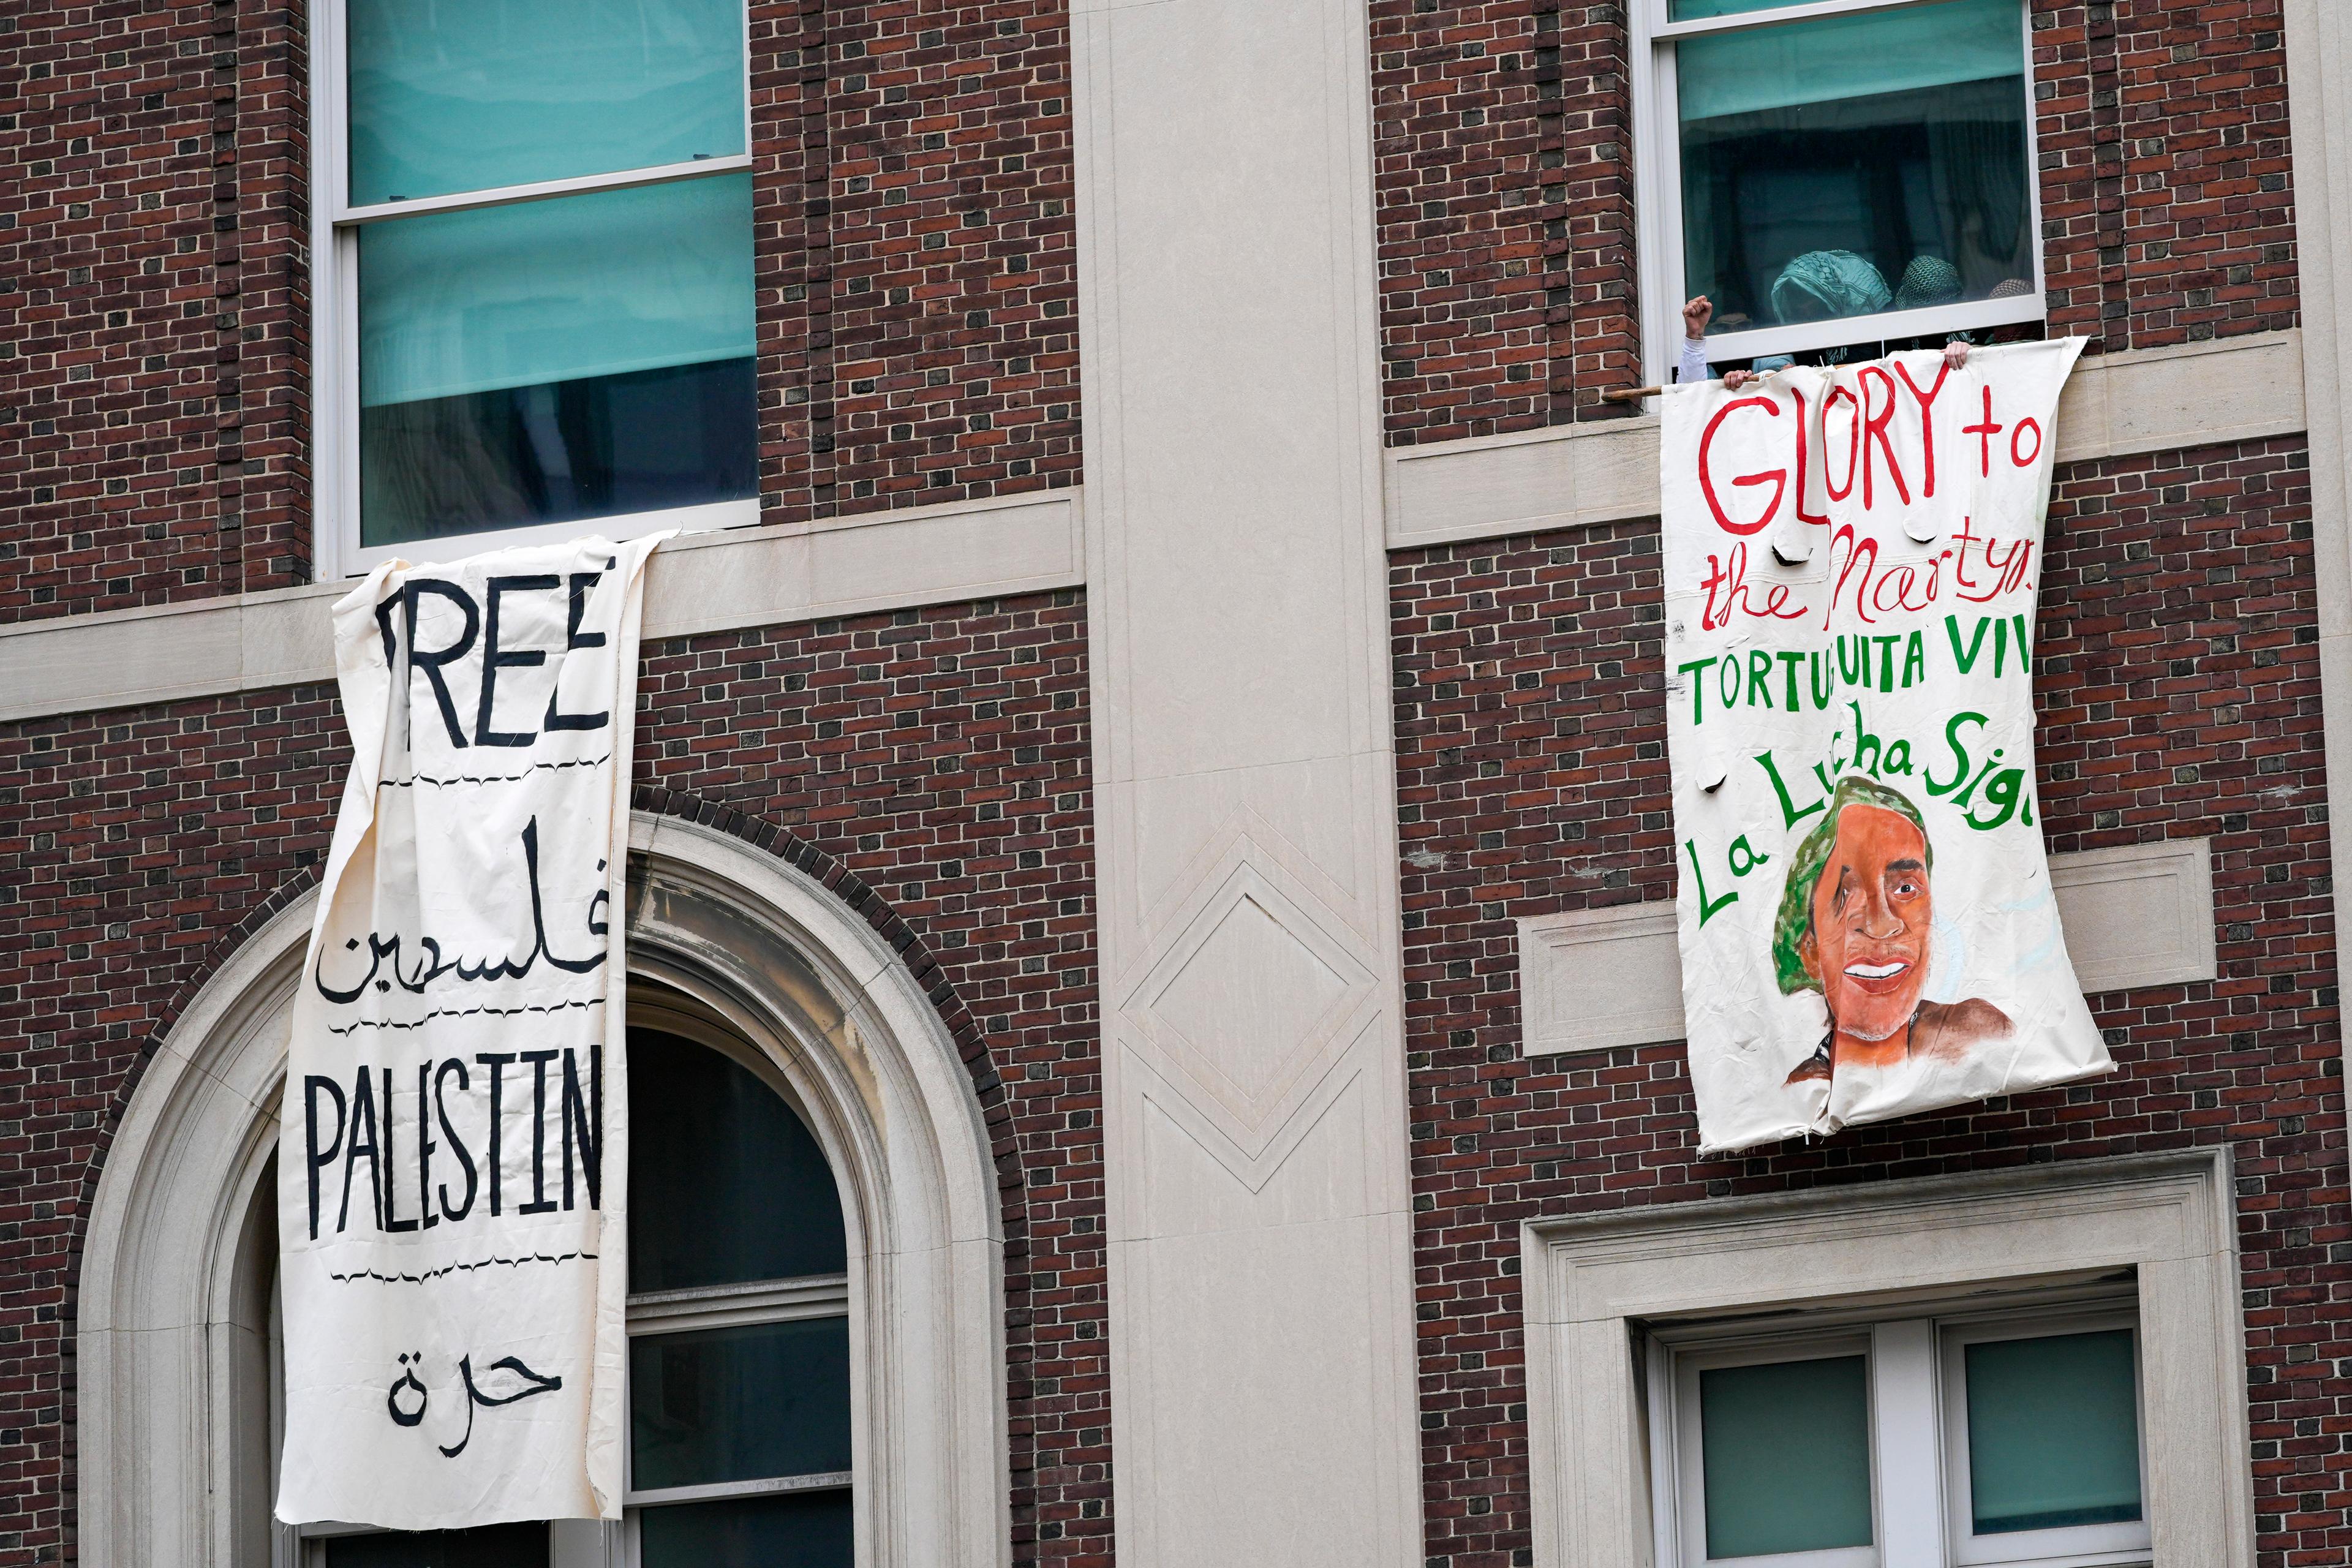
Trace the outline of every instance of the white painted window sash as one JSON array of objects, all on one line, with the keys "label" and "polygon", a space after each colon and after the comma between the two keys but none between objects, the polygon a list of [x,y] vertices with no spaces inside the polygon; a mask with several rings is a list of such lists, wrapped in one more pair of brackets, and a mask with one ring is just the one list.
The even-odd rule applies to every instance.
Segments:
[{"label": "white painted window sash", "polygon": [[[1636,0],[1630,9],[1636,230],[1646,381],[1670,384],[1680,354],[1682,302],[1689,296],[1685,271],[1675,45],[1681,39],[1791,25],[1827,16],[1904,9],[1941,0],[1828,0],[1678,23],[1669,21],[1670,0]],[[1923,310],[1715,334],[1706,339],[1709,362],[1738,360],[1865,342],[1919,338],[2046,320],[2047,278],[2037,150],[2030,143],[2024,162],[2033,254],[2033,294],[2017,299],[1973,301]],[[2029,139],[2036,134],[2031,16],[2020,0]]]},{"label": "white painted window sash", "polygon": [[751,168],[751,41],[748,2],[743,6],[743,153],[558,180],[354,207],[349,203],[348,36],[343,0],[309,0],[312,69],[310,119],[312,288],[310,392],[313,580],[323,582],[363,574],[387,560],[444,558],[521,545],[560,542],[593,530],[615,542],[669,529],[696,531],[756,525],[760,503],[754,499],[572,521],[371,547],[360,543],[358,234],[368,224],[435,212],[478,209],[602,190],[629,188],[742,172]]},{"label": "white painted window sash", "polygon": [[[1858,1323],[1847,1313],[1790,1333],[1728,1335],[1721,1329],[1667,1330],[1648,1336],[1643,1364],[1650,1435],[1652,1523],[1658,1568],[2143,1568],[2151,1562],[2145,1390],[2137,1415],[2143,1518],[2138,1521],[1979,1536],[1972,1534],[1964,1357],[1969,1343],[2126,1328],[2133,1333],[2137,1388],[2144,1378],[2137,1317],[2134,1311],[2080,1302],[2021,1310],[2013,1305],[1963,1316],[1917,1317]],[[1851,1355],[1867,1356],[1874,1544],[1869,1548],[1731,1559],[1709,1559],[1706,1554],[1704,1464],[1698,1373],[1710,1368]]]}]

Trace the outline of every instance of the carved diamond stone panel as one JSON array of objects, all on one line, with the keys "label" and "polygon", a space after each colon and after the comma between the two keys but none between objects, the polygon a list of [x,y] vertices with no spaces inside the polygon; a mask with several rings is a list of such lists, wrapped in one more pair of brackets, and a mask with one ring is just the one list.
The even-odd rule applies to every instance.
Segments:
[{"label": "carved diamond stone panel", "polygon": [[1129,1004],[1163,1073],[1182,1087],[1190,1102],[1246,1152],[1255,1153],[1306,1097],[1352,1035],[1358,1014],[1375,1002],[1373,978],[1362,963],[1331,935],[1275,868],[1252,857],[1232,868],[1150,970]]}]

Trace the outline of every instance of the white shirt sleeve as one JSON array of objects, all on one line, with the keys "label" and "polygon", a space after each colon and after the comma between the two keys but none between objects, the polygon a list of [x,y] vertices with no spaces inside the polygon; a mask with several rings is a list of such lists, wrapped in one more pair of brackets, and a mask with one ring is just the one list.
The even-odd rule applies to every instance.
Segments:
[{"label": "white shirt sleeve", "polygon": [[1686,336],[1681,342],[1681,351],[1675,378],[1677,384],[1701,383],[1709,379],[1705,340],[1692,340]]}]

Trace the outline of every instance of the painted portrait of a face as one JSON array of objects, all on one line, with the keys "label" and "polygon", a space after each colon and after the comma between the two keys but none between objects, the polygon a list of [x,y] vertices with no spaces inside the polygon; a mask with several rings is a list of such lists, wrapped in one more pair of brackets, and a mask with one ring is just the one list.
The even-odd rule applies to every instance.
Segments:
[{"label": "painted portrait of a face", "polygon": [[1782,992],[1819,991],[1827,1005],[1830,1030],[1819,1051],[1790,1073],[1789,1082],[1832,1078],[1842,1068],[1884,1068],[1916,1056],[1956,1059],[1980,1040],[2008,1034],[2011,1020],[1991,1004],[1975,998],[1945,1005],[1922,1000],[1933,954],[1932,850],[1921,816],[1906,795],[1857,774],[1840,781],[1824,821],[1815,826],[1793,853],[1775,933],[1774,956]]}]

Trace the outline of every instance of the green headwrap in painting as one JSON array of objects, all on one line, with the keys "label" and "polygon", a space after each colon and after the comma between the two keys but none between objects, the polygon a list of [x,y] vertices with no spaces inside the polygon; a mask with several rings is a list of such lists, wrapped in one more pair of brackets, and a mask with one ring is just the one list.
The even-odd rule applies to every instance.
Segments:
[{"label": "green headwrap in painting", "polygon": [[1832,795],[1826,816],[1800,845],[1790,860],[1773,933],[1772,951],[1779,987],[1785,995],[1822,988],[1819,980],[1807,970],[1800,946],[1811,927],[1812,892],[1833,851],[1842,813],[1850,804],[1873,806],[1900,815],[1918,828],[1923,842],[1927,869],[1932,874],[1934,855],[1922,815],[1906,795],[1866,776],[1854,773],[1841,779]]}]

